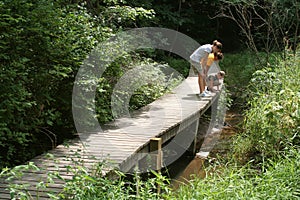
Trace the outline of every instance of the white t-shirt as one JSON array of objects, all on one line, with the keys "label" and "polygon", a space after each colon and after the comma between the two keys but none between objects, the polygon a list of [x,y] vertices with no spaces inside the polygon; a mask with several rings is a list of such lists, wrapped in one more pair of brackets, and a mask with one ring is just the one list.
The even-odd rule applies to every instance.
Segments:
[{"label": "white t-shirt", "polygon": [[194,51],[190,57],[190,59],[191,61],[199,63],[201,59],[202,60],[203,59],[206,53],[208,53],[208,54],[212,52],[212,46],[214,45],[210,44],[206,44],[199,47],[199,48]]}]

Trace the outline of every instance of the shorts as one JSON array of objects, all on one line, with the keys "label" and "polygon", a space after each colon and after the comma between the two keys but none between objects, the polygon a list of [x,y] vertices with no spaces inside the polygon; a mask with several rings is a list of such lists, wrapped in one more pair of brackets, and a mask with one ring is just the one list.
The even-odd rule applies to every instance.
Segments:
[{"label": "shorts", "polygon": [[200,63],[195,62],[191,60],[190,59],[190,63],[193,70],[195,74],[202,74],[202,67]]}]

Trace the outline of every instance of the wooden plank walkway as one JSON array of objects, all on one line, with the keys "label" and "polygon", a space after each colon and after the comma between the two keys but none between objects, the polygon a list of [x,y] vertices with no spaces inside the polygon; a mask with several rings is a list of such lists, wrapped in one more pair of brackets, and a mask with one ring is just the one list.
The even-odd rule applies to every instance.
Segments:
[{"label": "wooden plank walkway", "polygon": [[[170,142],[180,131],[194,123],[196,130],[198,125],[197,121],[204,112],[210,107],[212,103],[218,96],[214,95],[211,97],[200,98],[195,95],[198,91],[197,76],[190,76],[170,93],[157,100],[145,107],[133,113],[130,118],[121,118],[112,123],[106,125],[101,133],[85,134],[87,135],[79,134],[81,137],[70,141],[69,145],[61,145],[45,154],[38,156],[30,161],[40,168],[40,171],[25,172],[23,177],[10,183],[30,184],[24,191],[28,192],[32,195],[33,199],[49,199],[46,191],[53,191],[55,194],[63,190],[64,181],[54,178],[54,183],[50,183],[46,188],[41,188],[37,190],[36,186],[40,181],[47,182],[46,178],[48,173],[55,173],[59,172],[61,176],[67,179],[71,179],[72,175],[71,168],[75,166],[75,163],[79,164],[84,163],[85,166],[91,167],[97,162],[105,160],[109,160],[113,163],[112,167],[117,167],[124,171],[128,171],[149,153],[149,145],[150,139],[155,137],[162,138],[162,143]],[[9,183],[1,179],[0,186],[0,199],[11,199],[10,192],[6,188]],[[184,143],[183,138],[188,137],[182,133],[180,139]],[[193,136],[187,136],[192,138]]]}]

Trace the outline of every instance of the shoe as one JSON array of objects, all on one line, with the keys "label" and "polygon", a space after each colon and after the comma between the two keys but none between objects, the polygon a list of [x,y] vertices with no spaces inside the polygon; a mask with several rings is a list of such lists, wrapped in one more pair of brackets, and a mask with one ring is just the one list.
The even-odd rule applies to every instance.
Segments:
[{"label": "shoe", "polygon": [[205,90],[204,93],[209,96],[211,96],[211,92],[209,90]]},{"label": "shoe", "polygon": [[209,92],[205,92],[205,97],[211,97],[212,96],[210,92],[208,91]]},{"label": "shoe", "polygon": [[207,97],[211,96],[211,95],[205,92],[203,92],[199,94],[196,94],[200,97]]},{"label": "shoe", "polygon": [[205,93],[204,92],[202,93],[196,94],[200,97],[205,97]]}]

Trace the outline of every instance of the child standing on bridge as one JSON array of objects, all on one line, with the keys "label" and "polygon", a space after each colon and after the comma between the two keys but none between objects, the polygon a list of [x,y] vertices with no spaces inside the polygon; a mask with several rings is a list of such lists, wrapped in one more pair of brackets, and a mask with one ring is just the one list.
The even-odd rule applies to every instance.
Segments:
[{"label": "child standing on bridge", "polygon": [[216,53],[220,52],[222,48],[222,44],[218,41],[217,40],[213,41],[213,44],[206,44],[201,46],[193,52],[191,56],[190,57],[190,62],[192,66],[192,67],[196,69],[198,73],[198,83],[200,91],[200,92],[199,96],[202,97],[208,96],[205,92],[205,80],[207,76],[207,70],[209,67],[207,64],[209,54],[212,53]]}]

